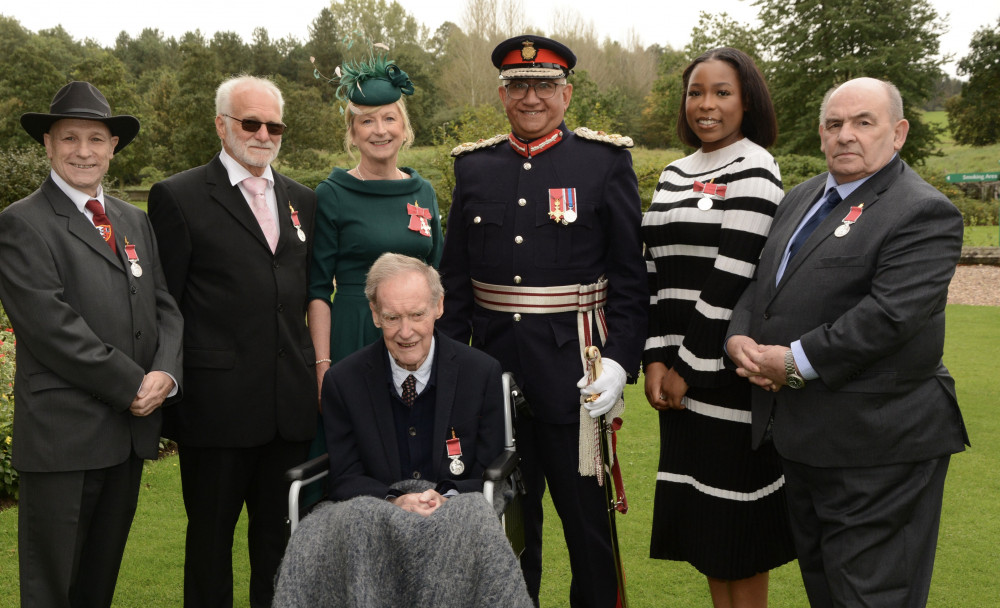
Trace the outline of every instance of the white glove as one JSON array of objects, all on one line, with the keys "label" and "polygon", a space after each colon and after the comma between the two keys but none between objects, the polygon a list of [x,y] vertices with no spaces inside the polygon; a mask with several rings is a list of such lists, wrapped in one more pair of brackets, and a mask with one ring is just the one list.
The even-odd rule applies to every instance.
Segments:
[{"label": "white glove", "polygon": [[610,411],[621,396],[627,379],[624,369],[614,360],[607,358],[602,358],[603,372],[593,383],[588,384],[589,378],[586,374],[577,384],[583,398],[596,394],[600,395],[595,401],[583,403],[592,418],[597,418]]}]

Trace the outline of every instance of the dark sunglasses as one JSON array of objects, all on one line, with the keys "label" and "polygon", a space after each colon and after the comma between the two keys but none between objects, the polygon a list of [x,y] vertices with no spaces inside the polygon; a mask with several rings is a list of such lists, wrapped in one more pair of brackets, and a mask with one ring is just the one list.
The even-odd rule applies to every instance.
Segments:
[{"label": "dark sunglasses", "polygon": [[255,133],[259,131],[262,125],[266,126],[267,132],[271,135],[282,135],[287,127],[285,124],[279,123],[264,122],[252,119],[240,119],[230,115],[224,114],[222,115],[240,123],[243,130],[250,133]]}]

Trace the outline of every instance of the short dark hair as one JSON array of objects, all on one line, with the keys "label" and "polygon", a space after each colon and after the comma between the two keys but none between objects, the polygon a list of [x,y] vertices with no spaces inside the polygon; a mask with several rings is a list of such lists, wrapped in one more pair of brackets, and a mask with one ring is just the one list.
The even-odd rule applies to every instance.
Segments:
[{"label": "short dark hair", "polygon": [[677,124],[677,132],[681,142],[696,148],[701,147],[702,143],[688,124],[686,114],[687,91],[691,74],[696,66],[704,62],[714,60],[725,61],[733,67],[738,74],[743,104],[745,108],[741,129],[744,136],[764,148],[771,146],[777,139],[777,121],[772,101],[764,77],[752,58],[742,51],[729,47],[720,47],[706,52],[694,60],[683,72],[683,88]]}]

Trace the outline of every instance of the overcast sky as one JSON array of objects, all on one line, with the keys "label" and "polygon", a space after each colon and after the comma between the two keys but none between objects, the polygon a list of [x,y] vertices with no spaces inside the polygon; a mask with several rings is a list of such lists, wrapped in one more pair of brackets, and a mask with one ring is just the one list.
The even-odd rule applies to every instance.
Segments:
[{"label": "overcast sky", "polygon": [[[35,32],[61,24],[75,39],[91,38],[110,48],[122,29],[135,37],[146,27],[157,28],[167,37],[179,37],[186,32],[198,29],[209,39],[216,31],[234,31],[248,42],[255,27],[264,26],[273,40],[291,35],[302,41],[308,40],[308,26],[330,0],[280,0],[269,7],[262,3],[242,3],[219,0],[175,0],[163,3],[128,0],[101,0],[89,3],[78,0],[9,0],[0,10],[0,14],[17,19],[23,27]],[[697,25],[699,11],[727,12],[738,21],[754,22],[757,10],[746,0],[717,0],[710,3],[658,0],[623,1],[589,0],[561,1],[523,0],[521,5],[532,12],[527,21],[547,32],[552,30],[554,14],[575,11],[586,21],[593,23],[600,36],[624,42],[634,31],[644,45],[657,44],[681,49],[689,40],[692,29]],[[950,14],[947,19],[950,31],[942,37],[942,52],[953,54],[956,60],[967,54],[969,40],[976,29],[985,25],[996,25],[1000,12],[998,0],[930,0],[940,15]],[[432,31],[446,21],[460,22],[465,3],[461,0],[398,0],[402,6]],[[955,75],[954,61],[945,67],[948,73]]]}]

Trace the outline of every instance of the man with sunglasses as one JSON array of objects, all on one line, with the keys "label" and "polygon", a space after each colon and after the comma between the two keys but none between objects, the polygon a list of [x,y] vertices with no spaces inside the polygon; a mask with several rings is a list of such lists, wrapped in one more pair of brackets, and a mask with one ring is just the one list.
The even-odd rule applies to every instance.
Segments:
[{"label": "man with sunglasses", "polygon": [[[543,37],[524,35],[500,43],[491,55],[501,80],[499,91],[512,132],[454,149],[456,183],[440,268],[445,288],[444,315],[437,326],[446,335],[484,350],[514,374],[533,410],[533,418],[519,417],[515,433],[528,493],[525,503],[526,545],[521,564],[530,593],[537,603],[541,577],[542,496],[547,483],[560,516],[571,564],[570,606],[615,607],[619,594],[605,495],[593,471],[582,476],[581,434],[593,439],[593,419],[603,415],[617,405],[626,381],[636,381],[646,329],[648,296],[639,230],[641,214],[637,182],[627,149],[631,139],[581,128],[570,132],[563,121],[574,87],[567,82],[577,59],[565,45]],[[583,346],[598,345],[604,356],[604,376],[597,381],[584,380]],[[581,395],[599,395],[581,411]]]},{"label": "man with sunglasses", "polygon": [[185,320],[184,365],[190,377],[184,397],[165,420],[164,435],[178,442],[183,494],[188,519],[184,587],[185,607],[233,605],[232,537],[244,503],[249,514],[250,606],[271,606],[274,577],[285,547],[285,470],[304,461],[314,432],[317,401],[313,349],[305,322],[306,282],[316,202],[314,192],[271,169],[286,128],[282,120],[283,100],[279,89],[267,79],[243,76],[225,81],[217,89],[215,127],[223,148],[208,164],[178,174],[154,185],[149,194],[149,212],[158,240],[168,287],[178,302]]}]

